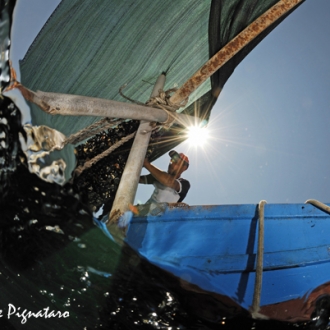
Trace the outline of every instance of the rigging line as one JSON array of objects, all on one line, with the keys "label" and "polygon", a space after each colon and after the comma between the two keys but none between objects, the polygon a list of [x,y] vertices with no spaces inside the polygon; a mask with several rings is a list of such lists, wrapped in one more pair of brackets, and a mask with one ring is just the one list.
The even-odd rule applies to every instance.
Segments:
[{"label": "rigging line", "polygon": [[317,208],[318,208],[324,212],[328,213],[329,215],[330,213],[330,207],[325,204],[322,203],[314,199],[309,199],[304,203],[306,204],[310,204]]},{"label": "rigging line", "polygon": [[262,284],[263,266],[264,244],[264,207],[267,202],[263,200],[259,202],[258,211],[259,209],[259,225],[258,236],[257,259],[255,281],[253,300],[252,306],[250,311],[253,318],[258,318],[263,317],[259,313],[260,307],[260,303]]},{"label": "rigging line", "polygon": [[76,144],[100,132],[110,128],[119,124],[125,120],[123,119],[110,119],[106,117],[96,122],[95,122],[87,127],[82,129],[66,138],[63,144],[63,145],[72,144]]},{"label": "rigging line", "polygon": [[109,148],[85,163],[84,165],[77,167],[74,171],[72,178],[80,176],[83,171],[91,167],[100,160],[105,157],[109,155],[116,149],[134,137],[136,133],[136,131],[123,138]]},{"label": "rigging line", "polygon": [[[161,109],[167,112],[170,111],[170,112],[174,112],[181,107],[185,105],[188,101],[188,99],[184,100],[180,104],[176,104],[170,101],[171,99],[171,93],[175,93],[177,89],[178,88],[174,88],[166,90],[167,91],[159,90],[158,96],[151,97],[146,103],[142,103],[138,101],[132,99],[126,96],[122,93],[122,89],[126,87],[128,85],[126,84],[122,86],[121,86],[119,90],[120,95],[131,102],[142,106],[147,106]],[[165,75],[165,72],[161,73]]]},{"label": "rigging line", "polygon": [[123,94],[122,91],[128,84],[127,83],[125,84],[119,88],[119,93],[122,97],[131,102],[135,104],[136,104],[144,106],[146,105],[143,103],[132,99]]}]

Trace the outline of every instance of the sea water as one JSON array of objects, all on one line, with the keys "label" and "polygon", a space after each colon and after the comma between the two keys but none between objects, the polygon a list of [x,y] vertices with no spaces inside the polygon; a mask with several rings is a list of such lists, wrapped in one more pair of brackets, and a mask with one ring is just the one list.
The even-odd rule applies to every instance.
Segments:
[{"label": "sea water", "polygon": [[[211,295],[187,291],[181,287],[177,279],[141,258],[127,246],[121,248],[102,233],[93,223],[92,213],[84,202],[84,193],[68,184],[63,186],[43,181],[36,175],[29,172],[19,142],[19,135],[24,136],[20,111],[10,98],[2,95],[0,114],[0,168],[1,190],[0,245],[0,329],[182,329],[297,329],[312,329],[313,322],[294,324],[272,321],[255,321],[246,314],[235,315],[230,308],[213,299]],[[12,13],[16,1],[1,2],[1,92],[9,85],[10,75],[8,62],[10,45],[9,35]]]}]

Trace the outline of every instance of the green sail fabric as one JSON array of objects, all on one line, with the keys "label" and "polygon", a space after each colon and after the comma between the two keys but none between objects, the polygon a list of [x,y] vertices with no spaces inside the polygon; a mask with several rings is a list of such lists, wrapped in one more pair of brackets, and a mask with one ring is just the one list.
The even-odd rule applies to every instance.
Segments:
[{"label": "green sail fabric", "polygon": [[[274,0],[183,0],[179,1],[163,0],[62,0],[33,43],[21,64],[22,83],[30,89],[96,97],[126,102],[119,93],[120,86],[128,84],[123,92],[130,98],[144,103],[148,100],[154,83],[161,72],[167,71],[166,89],[180,86],[213,55],[253,21],[278,1]],[[208,118],[217,97],[229,77],[240,62],[279,22],[277,22],[228,62],[190,96],[185,113],[201,117]],[[46,125],[54,128],[67,135],[79,131],[100,118],[94,117],[54,116],[44,113],[35,105],[31,105],[32,123],[36,125]],[[182,129],[174,126],[171,130],[163,130],[162,139],[167,141],[175,135],[180,136]],[[152,158],[156,158],[183,140],[179,140],[161,145]]]}]

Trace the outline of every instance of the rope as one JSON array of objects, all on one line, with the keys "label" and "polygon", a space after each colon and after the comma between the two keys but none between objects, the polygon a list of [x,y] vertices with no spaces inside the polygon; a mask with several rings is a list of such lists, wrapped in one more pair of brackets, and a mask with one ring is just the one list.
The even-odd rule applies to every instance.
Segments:
[{"label": "rope", "polygon": [[258,210],[259,216],[259,221],[258,242],[257,253],[256,274],[254,290],[253,301],[251,309],[251,314],[253,318],[259,318],[262,316],[258,313],[260,309],[260,301],[262,285],[263,264],[264,244],[264,207],[267,202],[263,200],[259,202]]},{"label": "rope", "polygon": [[144,106],[146,105],[143,103],[132,99],[123,94],[122,91],[127,85],[128,84],[124,84],[124,85],[120,87],[119,92],[122,97],[135,104],[141,105]]},{"label": "rope", "polygon": [[109,155],[116,149],[131,139],[135,136],[136,132],[134,132],[129,135],[123,138],[119,141],[113,145],[108,149],[104,151],[90,160],[88,161],[82,166],[77,167],[74,172],[73,177],[77,177],[85,170],[89,168],[103,158]]},{"label": "rope", "polygon": [[310,199],[306,201],[305,204],[310,204],[316,207],[329,214],[330,214],[330,207],[318,201],[313,199]]},{"label": "rope", "polygon": [[174,88],[166,91],[160,90],[159,91],[159,95],[154,97],[151,97],[146,103],[147,107],[148,106],[159,108],[165,110],[174,112],[183,106],[187,105],[188,99],[188,98],[183,101],[183,102],[177,104],[170,101],[171,95],[171,93],[176,92],[178,88]]},{"label": "rope", "polygon": [[124,84],[124,85],[120,87],[119,92],[121,96],[131,102],[139,105],[152,107],[161,109],[167,112],[174,112],[180,108],[186,105],[188,101],[188,97],[183,101],[182,102],[177,104],[170,101],[171,95],[171,93],[176,92],[178,88],[173,88],[166,91],[160,90],[159,91],[159,95],[150,98],[145,104],[141,102],[132,99],[123,94],[122,91],[127,85],[128,84]]},{"label": "rope", "polygon": [[75,133],[66,138],[63,144],[63,145],[72,144],[76,144],[98,133],[114,126],[117,125],[123,121],[123,119],[120,119],[112,120],[108,118],[104,118]]}]

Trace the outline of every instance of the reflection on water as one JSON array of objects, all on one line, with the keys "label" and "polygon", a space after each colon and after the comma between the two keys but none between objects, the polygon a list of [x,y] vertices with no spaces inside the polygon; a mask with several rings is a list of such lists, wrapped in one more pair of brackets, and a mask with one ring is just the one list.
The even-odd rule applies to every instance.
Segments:
[{"label": "reflection on water", "polygon": [[[107,213],[126,159],[122,152],[118,152],[104,163],[100,162],[96,169],[99,175],[95,178],[95,169],[75,179],[74,184],[68,183],[62,186],[46,182],[28,171],[27,162],[19,143],[19,132],[24,136],[19,108],[8,98],[1,96],[0,129],[1,216],[0,227],[0,317],[1,329],[200,329],[309,329],[309,324],[286,324],[277,322],[253,321],[244,314],[235,315],[235,311],[213,299],[210,295],[184,290],[177,279],[143,260],[127,247],[121,249],[104,235],[93,223],[91,205],[96,209],[105,202],[109,202],[105,209]],[[1,91],[9,84],[8,50],[10,45],[9,30],[15,1],[1,2]],[[94,152],[122,134],[120,130],[134,130],[137,123],[129,122],[118,128],[117,135],[102,133],[78,149],[78,162]]]},{"label": "reflection on water", "polygon": [[18,136],[20,132],[25,136],[21,122],[21,113],[14,103],[8,98],[2,95],[2,91],[9,85],[10,78],[9,61],[10,37],[10,32],[13,9],[15,5],[15,1],[10,1],[5,4],[5,1],[1,1],[0,13],[1,17],[0,40],[0,61],[0,88],[1,92],[0,101],[0,185],[0,193],[3,194],[9,182],[11,175],[19,162],[20,150]]},{"label": "reflection on water", "polygon": [[58,184],[63,185],[67,180],[65,176],[66,162],[62,159],[52,159],[55,153],[55,150],[61,150],[63,147],[63,143],[65,139],[64,135],[57,131],[45,126],[33,126],[30,124],[25,124],[24,127],[27,137],[26,139],[21,139],[22,148],[27,158],[27,163],[29,167],[29,171],[36,174],[44,180],[48,182],[54,182]]}]

